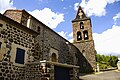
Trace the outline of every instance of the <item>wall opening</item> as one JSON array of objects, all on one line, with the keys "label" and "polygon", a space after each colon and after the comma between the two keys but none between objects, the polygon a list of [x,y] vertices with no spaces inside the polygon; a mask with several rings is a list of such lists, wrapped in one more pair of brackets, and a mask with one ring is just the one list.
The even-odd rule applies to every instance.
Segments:
[{"label": "wall opening", "polygon": [[54,53],[52,53],[52,56],[51,61],[53,62],[57,62],[57,55]]},{"label": "wall opening", "polygon": [[84,33],[84,40],[88,40],[89,39],[88,32],[86,29],[83,33]]},{"label": "wall opening", "polygon": [[38,25],[37,32],[40,33],[40,27]]},{"label": "wall opening", "polygon": [[84,25],[83,22],[80,22],[80,29],[84,29]]},{"label": "wall opening", "polygon": [[27,21],[27,27],[30,28],[31,17],[30,15]]},{"label": "wall opening", "polygon": [[0,49],[2,45],[2,42],[0,42]]},{"label": "wall opening", "polygon": [[0,27],[2,27],[4,25],[0,23]]},{"label": "wall opening", "polygon": [[25,50],[23,49],[17,48],[16,55],[15,63],[24,64],[24,62]]},{"label": "wall opening", "polygon": [[82,40],[81,32],[77,32],[77,41]]}]

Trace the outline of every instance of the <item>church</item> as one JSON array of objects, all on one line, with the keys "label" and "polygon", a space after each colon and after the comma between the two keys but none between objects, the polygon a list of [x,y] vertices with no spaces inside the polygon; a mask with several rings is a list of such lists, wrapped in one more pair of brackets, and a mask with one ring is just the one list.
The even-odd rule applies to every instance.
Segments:
[{"label": "church", "polygon": [[59,35],[54,31],[40,21],[38,20],[26,11],[24,10],[7,10],[3,13],[5,14],[0,14],[0,80],[77,80],[80,73],[86,73],[93,72],[96,68],[96,62],[95,58],[96,52],[94,46],[94,41],[92,35],[92,26],[91,19],[88,17],[86,15],[80,6],[79,6],[75,19],[72,20],[73,36],[74,41],[71,44],[70,42]]}]

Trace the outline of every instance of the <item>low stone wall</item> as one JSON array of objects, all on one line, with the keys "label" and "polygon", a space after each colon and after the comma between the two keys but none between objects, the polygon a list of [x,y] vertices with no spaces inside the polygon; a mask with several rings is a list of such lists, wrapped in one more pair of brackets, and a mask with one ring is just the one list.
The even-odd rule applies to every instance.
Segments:
[{"label": "low stone wall", "polygon": [[53,73],[50,73],[49,68],[48,66],[44,65],[45,66],[41,65],[38,61],[37,63],[35,62],[31,63],[27,63],[25,67],[26,72],[25,73],[26,80],[49,80],[51,76],[49,76]]},{"label": "low stone wall", "polygon": [[1,63],[0,61],[0,80],[25,80],[25,73],[24,75],[25,71],[25,68],[24,67],[20,67],[13,65],[13,64],[6,61],[2,61]]},{"label": "low stone wall", "polygon": [[41,76],[42,76],[41,69],[39,63],[38,65],[32,64],[34,65],[27,64],[26,66],[26,70],[25,77],[26,75],[26,80],[40,80]]}]

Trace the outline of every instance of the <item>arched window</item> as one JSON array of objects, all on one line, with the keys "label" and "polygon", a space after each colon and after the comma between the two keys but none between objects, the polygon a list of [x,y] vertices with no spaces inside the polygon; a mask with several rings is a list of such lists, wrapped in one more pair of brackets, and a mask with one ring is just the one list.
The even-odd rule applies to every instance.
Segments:
[{"label": "arched window", "polygon": [[84,33],[84,40],[88,40],[89,39],[88,32],[86,29],[83,33]]},{"label": "arched window", "polygon": [[84,25],[83,22],[80,22],[80,29],[84,29]]},{"label": "arched window", "polygon": [[52,53],[51,60],[53,62],[57,62],[57,55],[54,53]]},{"label": "arched window", "polygon": [[77,32],[77,41],[82,40],[81,32]]},{"label": "arched window", "polygon": [[30,28],[31,17],[29,16],[28,20],[27,21],[27,27]]}]

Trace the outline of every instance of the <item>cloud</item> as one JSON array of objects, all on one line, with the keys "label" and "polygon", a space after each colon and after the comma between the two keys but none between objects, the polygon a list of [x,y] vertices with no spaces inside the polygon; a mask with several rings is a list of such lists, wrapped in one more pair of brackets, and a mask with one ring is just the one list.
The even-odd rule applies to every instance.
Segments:
[{"label": "cloud", "polygon": [[72,32],[67,36],[72,37],[73,37],[73,32]]},{"label": "cloud", "polygon": [[75,39],[72,38],[68,40],[69,42],[73,43],[73,40]]},{"label": "cloud", "polygon": [[15,9],[15,7],[13,5],[13,0],[0,0],[0,13],[3,13],[5,10],[10,9]]},{"label": "cloud", "polygon": [[78,10],[79,4],[80,3],[75,3],[74,6],[74,10]]},{"label": "cloud", "polygon": [[68,32],[60,31],[62,32],[57,32],[59,35],[66,39],[70,42],[72,43],[73,41],[73,33],[72,31],[69,35]]},{"label": "cloud", "polygon": [[97,51],[99,53],[108,55],[109,54],[116,55],[120,55],[120,51],[119,47],[120,43],[120,36],[119,38],[120,32],[120,26],[114,25],[113,24],[112,28],[107,30],[100,34],[96,33],[93,33],[93,37],[95,42],[95,48]]},{"label": "cloud", "polygon": [[68,35],[69,39],[67,40],[72,43],[74,39],[73,38],[73,32],[72,32],[69,34]]},{"label": "cloud", "polygon": [[48,26],[53,29],[54,28],[55,28],[62,22],[64,22],[64,14],[60,13],[56,13],[52,11],[52,10],[48,8],[44,8],[43,10],[39,10],[37,9],[31,12],[28,12],[31,14],[39,20]]},{"label": "cloud", "polygon": [[116,21],[120,18],[120,12],[116,14],[117,15],[113,17],[113,19],[116,25]]},{"label": "cloud", "polygon": [[67,32],[62,31],[57,33],[59,34],[59,35],[66,39],[67,39]]},{"label": "cloud", "polygon": [[64,10],[68,8],[64,7],[63,7]]},{"label": "cloud", "polygon": [[[106,11],[106,6],[109,4],[111,4],[115,2],[120,1],[120,0],[82,0],[82,2],[80,4],[81,6],[84,10],[87,15],[90,16],[94,15],[95,16],[105,16],[107,12]],[[79,3],[75,3],[74,5],[74,9],[77,10],[78,8]]]},{"label": "cloud", "polygon": [[119,1],[120,1],[120,0],[106,0],[109,4]]}]

